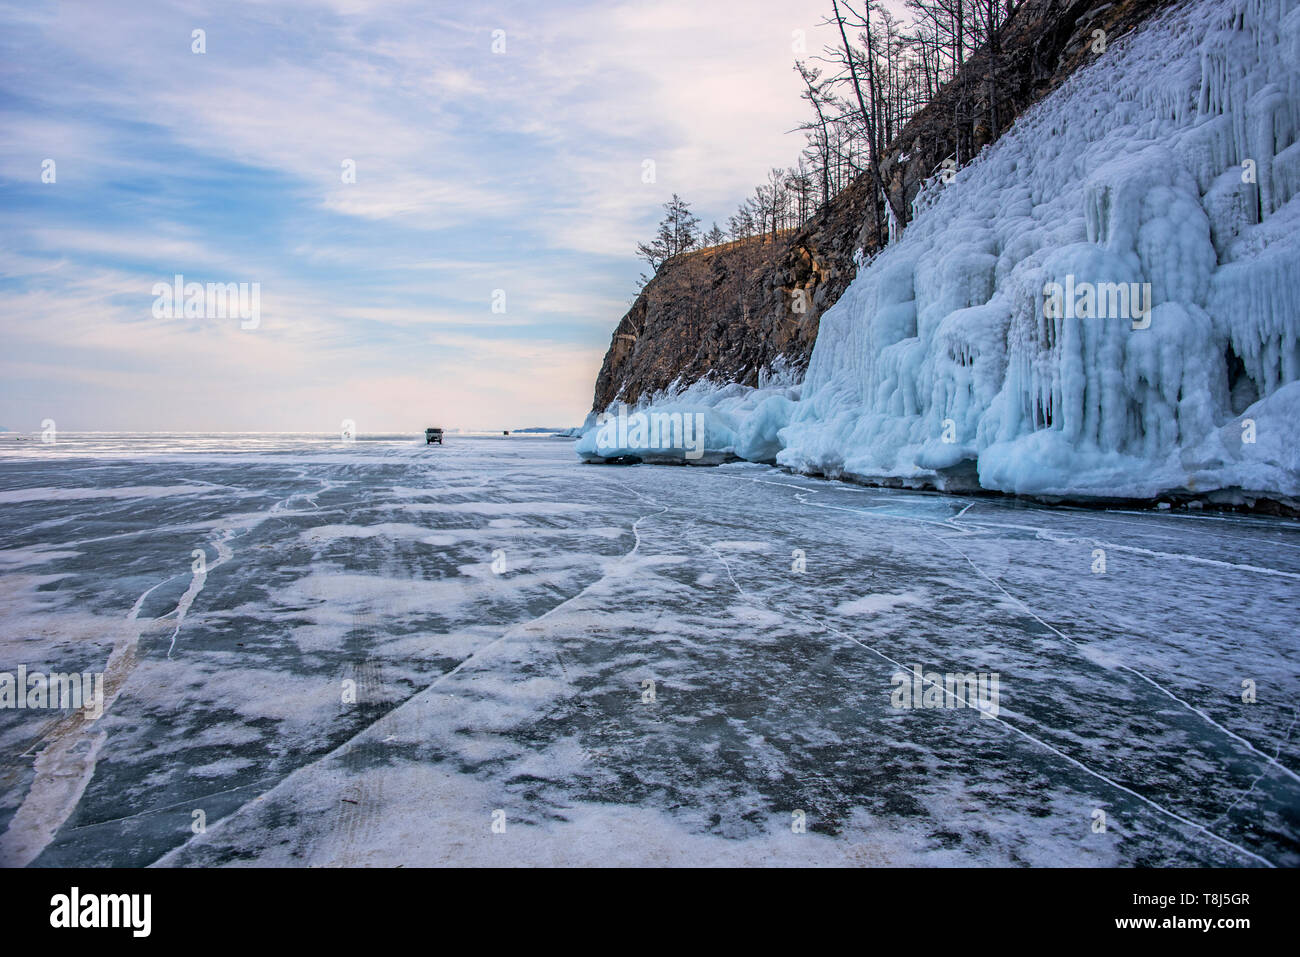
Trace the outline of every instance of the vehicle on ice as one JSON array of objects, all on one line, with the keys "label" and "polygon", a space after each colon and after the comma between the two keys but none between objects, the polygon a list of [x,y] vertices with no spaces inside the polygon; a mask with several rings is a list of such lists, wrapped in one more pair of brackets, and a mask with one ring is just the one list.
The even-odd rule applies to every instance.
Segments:
[{"label": "vehicle on ice", "polygon": [[430,427],[425,429],[426,444],[443,444],[443,429]]}]

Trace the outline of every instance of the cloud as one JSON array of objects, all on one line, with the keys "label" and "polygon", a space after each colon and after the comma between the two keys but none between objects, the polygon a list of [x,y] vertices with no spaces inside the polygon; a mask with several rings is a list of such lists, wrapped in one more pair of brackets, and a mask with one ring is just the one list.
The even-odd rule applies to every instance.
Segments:
[{"label": "cloud", "polygon": [[[0,294],[5,295],[6,387],[0,387],[0,422],[24,421],[52,404],[84,413],[84,428],[316,428],[341,401],[384,429],[424,418],[420,394],[430,395],[444,425],[518,426],[521,415],[574,424],[586,413],[601,356],[642,267],[632,253],[674,191],[692,201],[705,222],[724,218],[773,165],[792,163],[802,142],[786,133],[802,116],[790,31],[802,29],[815,52],[823,0],[463,5],[460,9],[420,2],[196,0],[151,4],[104,0],[0,11],[4,144],[0,146],[0,179],[11,201],[0,212]],[[194,281],[260,281],[264,324],[254,333],[205,321],[154,321],[149,289],[177,272]],[[40,161],[58,160],[57,184],[39,182]],[[191,30],[205,29],[207,53],[191,52]],[[506,53],[492,53],[492,30],[506,30]],[[497,289],[505,291],[507,312],[490,311]],[[641,181],[645,159],[655,161],[655,183]],[[343,161],[355,163],[356,183],[342,181]]]}]

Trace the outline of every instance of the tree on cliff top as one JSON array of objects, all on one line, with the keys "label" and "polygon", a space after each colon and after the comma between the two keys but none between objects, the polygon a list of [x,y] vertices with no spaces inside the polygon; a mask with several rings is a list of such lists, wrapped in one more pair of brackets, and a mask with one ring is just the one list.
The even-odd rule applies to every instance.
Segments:
[{"label": "tree on cliff top", "polygon": [[674,257],[695,247],[699,241],[698,225],[700,220],[692,214],[688,204],[674,193],[670,201],[664,204],[666,215],[660,223],[656,236],[651,242],[638,245],[637,252],[656,271],[666,262]]}]

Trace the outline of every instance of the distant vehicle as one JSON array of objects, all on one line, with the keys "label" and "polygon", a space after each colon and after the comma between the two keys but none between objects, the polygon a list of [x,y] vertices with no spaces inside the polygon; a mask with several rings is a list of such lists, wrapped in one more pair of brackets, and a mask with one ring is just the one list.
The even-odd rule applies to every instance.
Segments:
[{"label": "distant vehicle", "polygon": [[508,436],[511,434],[508,430],[503,430],[503,435]]},{"label": "distant vehicle", "polygon": [[426,444],[443,444],[443,440],[444,430],[440,428],[436,428],[430,427],[425,429]]}]

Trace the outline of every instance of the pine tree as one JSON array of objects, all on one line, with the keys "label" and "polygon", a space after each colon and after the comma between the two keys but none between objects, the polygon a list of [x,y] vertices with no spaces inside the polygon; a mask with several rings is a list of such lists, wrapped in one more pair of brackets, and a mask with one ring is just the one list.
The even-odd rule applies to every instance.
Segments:
[{"label": "pine tree", "polygon": [[638,244],[637,253],[649,263],[656,272],[665,262],[695,247],[699,241],[698,225],[700,220],[692,214],[687,203],[674,193],[670,201],[664,204],[666,215],[659,225],[655,238],[649,243]]}]

